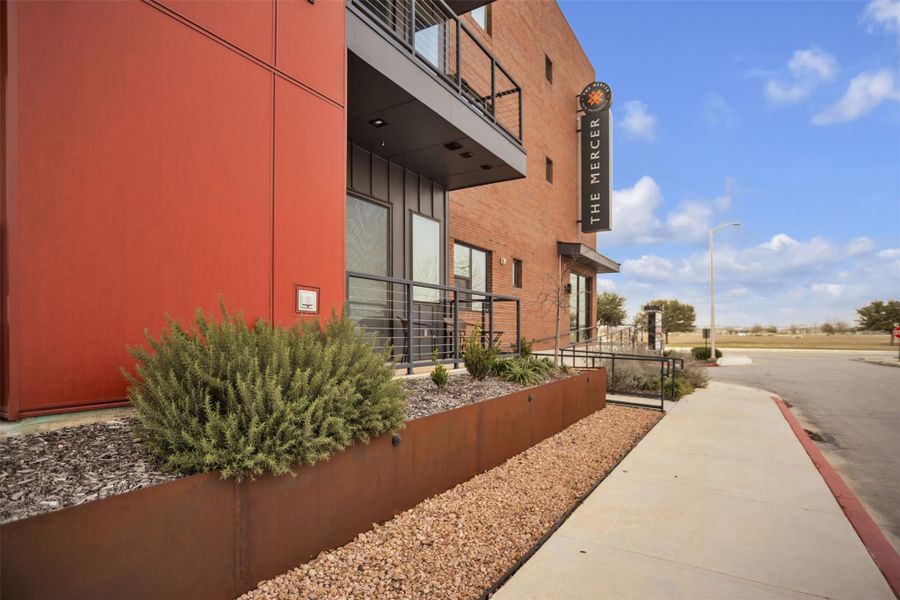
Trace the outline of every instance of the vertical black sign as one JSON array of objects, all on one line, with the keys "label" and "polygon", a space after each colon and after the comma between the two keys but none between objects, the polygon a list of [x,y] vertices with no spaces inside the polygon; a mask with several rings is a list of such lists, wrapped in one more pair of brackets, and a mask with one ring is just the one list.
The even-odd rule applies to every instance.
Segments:
[{"label": "vertical black sign", "polygon": [[581,144],[581,232],[611,231],[611,225],[611,141],[611,113],[607,110],[601,112],[587,113],[580,117]]}]

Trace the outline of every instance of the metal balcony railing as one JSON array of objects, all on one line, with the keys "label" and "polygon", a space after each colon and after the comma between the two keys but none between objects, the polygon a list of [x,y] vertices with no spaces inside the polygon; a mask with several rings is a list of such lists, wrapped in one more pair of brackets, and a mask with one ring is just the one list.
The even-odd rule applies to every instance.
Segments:
[{"label": "metal balcony railing", "polygon": [[496,347],[503,353],[514,353],[520,336],[521,326],[520,298],[466,289],[347,271],[347,305],[349,314],[379,349],[390,348],[391,358],[399,368],[405,368],[410,375],[415,367],[431,365],[436,351],[438,361],[458,368],[462,360],[462,341],[474,331],[476,326],[480,329],[482,345]]},{"label": "metal balcony railing", "polygon": [[443,82],[474,110],[481,114],[519,144],[522,139],[522,91],[516,82],[482,43],[443,0],[347,0],[348,5],[357,9],[387,32],[408,52],[440,78]]}]

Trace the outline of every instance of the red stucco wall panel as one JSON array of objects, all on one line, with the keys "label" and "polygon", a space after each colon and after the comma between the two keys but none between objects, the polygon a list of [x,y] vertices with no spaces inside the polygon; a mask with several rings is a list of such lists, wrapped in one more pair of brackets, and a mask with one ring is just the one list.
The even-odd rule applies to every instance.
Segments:
[{"label": "red stucco wall panel", "polygon": [[222,38],[242,50],[269,64],[273,64],[273,36],[274,0],[231,0],[223,1],[201,0],[157,0],[162,4],[199,26]]},{"label": "red stucco wall panel", "polygon": [[[10,278],[8,330],[16,340],[16,361],[7,362],[10,396],[5,401],[6,416],[122,398],[126,388],[117,367],[132,365],[125,345],[141,343],[144,327],[158,334],[166,313],[188,321],[196,307],[213,310],[221,293],[231,308],[243,310],[249,318],[270,317],[272,286],[272,73],[144,2],[90,3],[27,2],[17,5],[17,62],[15,170],[16,195],[7,199],[7,221],[14,229],[5,263]],[[335,186],[343,186],[343,171],[333,177]],[[341,125],[332,134],[342,137]]]},{"label": "red stucco wall panel", "polygon": [[320,287],[319,307],[321,316],[329,316],[332,308],[340,309],[344,301],[344,242],[346,135],[345,112],[331,104],[280,78],[276,78],[275,250],[275,320],[281,324],[296,321],[295,285]]},{"label": "red stucco wall panel", "polygon": [[[345,33],[345,3],[340,0],[325,0],[314,3],[291,0],[277,0],[278,22],[276,63],[280,70],[343,106],[345,94],[345,63],[346,47],[344,43]],[[334,44],[335,40],[340,40],[341,44]]]}]

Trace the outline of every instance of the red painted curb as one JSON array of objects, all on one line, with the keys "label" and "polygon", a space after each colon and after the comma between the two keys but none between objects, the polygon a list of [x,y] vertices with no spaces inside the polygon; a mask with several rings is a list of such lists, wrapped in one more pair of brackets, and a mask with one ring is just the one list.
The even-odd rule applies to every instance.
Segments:
[{"label": "red painted curb", "polygon": [[793,414],[780,397],[771,396],[821,475],[841,508],[882,573],[896,596],[900,599],[900,556],[868,513],[858,498],[833,468],[816,445],[808,436]]}]

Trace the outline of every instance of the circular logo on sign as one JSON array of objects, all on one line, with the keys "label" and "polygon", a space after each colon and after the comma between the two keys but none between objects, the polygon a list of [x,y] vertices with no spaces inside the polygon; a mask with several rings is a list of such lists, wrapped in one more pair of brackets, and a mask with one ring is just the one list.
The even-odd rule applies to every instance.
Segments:
[{"label": "circular logo on sign", "polygon": [[608,110],[612,102],[612,92],[610,86],[603,82],[593,82],[586,87],[580,95],[579,99],[581,108],[588,113],[593,113]]}]

